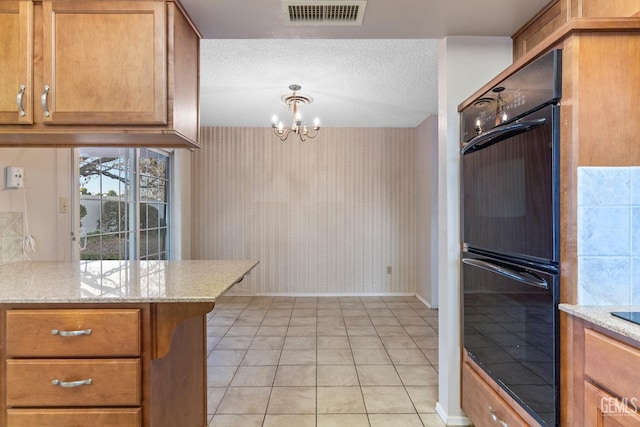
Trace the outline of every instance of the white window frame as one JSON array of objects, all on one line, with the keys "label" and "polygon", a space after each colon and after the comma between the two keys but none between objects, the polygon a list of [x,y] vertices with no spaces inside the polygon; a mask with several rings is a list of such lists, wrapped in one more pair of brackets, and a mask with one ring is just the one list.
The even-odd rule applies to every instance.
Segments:
[{"label": "white window frame", "polygon": [[[176,202],[176,184],[180,179],[175,166],[178,162],[176,161],[175,150],[142,147],[150,151],[159,153],[168,157],[168,184],[167,193],[168,201],[167,206],[166,223],[167,235],[166,260],[175,259],[174,254],[180,255],[180,242],[175,240],[180,236],[178,223],[174,218],[174,211],[178,212]],[[71,175],[73,192],[71,199],[72,207],[72,261],[81,261],[80,248],[82,239],[80,227],[80,184],[79,168],[80,148],[74,148],[71,155],[72,159]],[[135,171],[130,172],[136,177],[134,190],[135,200],[135,215],[131,215],[129,218],[133,241],[129,248],[131,260],[140,260],[140,229],[139,225],[140,211],[140,183],[138,163],[141,148],[133,148],[135,152]]]}]

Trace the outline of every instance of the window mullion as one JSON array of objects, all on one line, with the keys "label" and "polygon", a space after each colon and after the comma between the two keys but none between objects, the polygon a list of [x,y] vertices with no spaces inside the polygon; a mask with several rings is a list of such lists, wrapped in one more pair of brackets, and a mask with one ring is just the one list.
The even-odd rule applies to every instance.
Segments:
[{"label": "window mullion", "polygon": [[129,182],[131,182],[131,193],[129,199],[129,209],[131,213],[129,220],[130,252],[130,259],[140,259],[140,233],[139,226],[140,222],[139,195],[139,149],[135,148],[130,150]]}]

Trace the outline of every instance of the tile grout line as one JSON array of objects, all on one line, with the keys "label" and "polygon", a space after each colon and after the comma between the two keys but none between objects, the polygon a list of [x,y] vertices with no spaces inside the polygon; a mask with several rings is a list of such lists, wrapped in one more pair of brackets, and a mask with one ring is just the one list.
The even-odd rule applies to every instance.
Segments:
[{"label": "tile grout line", "polygon": [[[345,331],[345,335],[352,361],[351,366],[353,366],[363,402],[365,406],[365,415],[370,426],[371,423],[371,414],[367,411],[366,402],[363,391],[360,371],[356,368],[360,365],[355,364],[354,350],[351,337],[348,331],[346,318],[353,316],[344,316],[344,310],[359,310],[359,307],[349,307],[343,308],[340,299],[337,302],[341,312],[341,324]],[[362,301],[362,299],[358,298],[359,304],[362,305],[366,313],[366,317],[375,332],[375,336],[382,345],[382,349],[384,349],[386,354],[389,358],[389,363],[394,366],[394,371],[399,378],[406,394],[409,398],[412,406],[414,410],[413,414],[417,416],[421,425],[424,424],[422,419],[413,400],[409,394],[406,385],[400,376],[398,369],[398,365],[393,361],[389,352],[390,348],[382,339],[371,318],[374,313],[367,311],[366,301]],[[316,411],[315,422],[318,426],[319,418],[318,408],[319,402],[319,397],[318,393],[319,385],[319,375],[318,368],[325,365],[320,365],[318,355],[320,332],[319,311],[318,300],[316,297],[314,306],[315,316],[302,315],[301,318],[314,317],[315,328],[314,341],[314,346],[316,358],[315,361],[315,383],[316,397],[315,401]],[[225,389],[225,394],[221,399],[211,419],[216,415],[217,410],[222,402],[235,378],[238,374],[243,362],[248,355],[248,352],[258,336],[259,327],[265,326],[264,322],[271,309],[275,309],[273,306],[274,298],[267,306],[262,305],[258,307],[265,312],[259,324],[253,334],[250,341],[247,346],[243,348],[244,352],[243,356],[238,365],[234,366],[234,373],[231,380]],[[266,418],[269,414],[267,412],[274,388],[276,387],[275,383],[282,358],[284,347],[286,342],[293,317],[293,312],[295,309],[295,300],[291,308],[291,312],[287,318],[288,322],[287,328],[282,339],[282,345],[280,349],[280,354],[278,358],[277,365],[275,365],[276,371],[271,382],[271,390],[263,418],[263,424],[267,422]],[[395,313],[392,308],[387,305],[387,302],[383,301],[386,309],[391,311],[392,316],[381,316],[384,317],[393,317],[394,321],[401,326],[403,330],[427,361],[426,366],[436,369],[430,359],[426,355],[423,348],[419,346],[415,339],[421,335],[412,336],[406,328],[407,325],[403,325],[398,318],[399,314]],[[229,336],[227,335],[233,326],[242,316],[245,311],[250,309],[250,303],[246,303],[241,310],[240,308],[240,313],[236,315],[234,321],[224,334],[208,354],[208,358],[223,338],[232,338],[236,335]],[[430,329],[434,329],[432,325],[426,321],[425,317],[416,312],[417,317],[426,323]],[[334,337],[338,337],[343,335],[337,334],[338,335],[327,335],[326,338]],[[405,301],[404,302],[410,309],[415,310],[410,304]],[[309,310],[308,305],[298,309],[303,310]],[[322,309],[331,310],[330,305]],[[300,326],[307,326],[306,322],[302,322]],[[404,309],[401,307],[396,307],[396,310]],[[309,336],[304,334],[299,337],[304,337]],[[350,303],[353,301],[349,300],[344,303]],[[299,335],[292,335],[289,337],[296,337]],[[342,346],[341,343],[336,349]],[[242,335],[238,335],[237,337],[243,337]],[[388,336],[392,338],[393,334]],[[430,337],[429,334],[424,337]],[[252,349],[256,351],[261,349]],[[327,332],[331,334],[333,331]],[[254,365],[246,365],[248,367]],[[361,317],[357,315],[354,317]],[[383,324],[377,326],[383,326]],[[357,326],[355,324],[351,326]],[[262,366],[264,365],[255,365]],[[437,330],[436,335],[437,338]]]}]

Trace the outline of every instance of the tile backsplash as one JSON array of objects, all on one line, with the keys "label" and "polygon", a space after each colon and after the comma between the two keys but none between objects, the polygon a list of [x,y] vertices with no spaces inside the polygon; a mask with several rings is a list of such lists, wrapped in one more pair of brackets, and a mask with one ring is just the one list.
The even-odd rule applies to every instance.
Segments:
[{"label": "tile backsplash", "polygon": [[6,264],[23,260],[23,252],[22,248],[23,234],[23,212],[0,212],[0,265]]},{"label": "tile backsplash", "polygon": [[578,294],[579,305],[640,305],[640,167],[580,167],[578,171]]}]

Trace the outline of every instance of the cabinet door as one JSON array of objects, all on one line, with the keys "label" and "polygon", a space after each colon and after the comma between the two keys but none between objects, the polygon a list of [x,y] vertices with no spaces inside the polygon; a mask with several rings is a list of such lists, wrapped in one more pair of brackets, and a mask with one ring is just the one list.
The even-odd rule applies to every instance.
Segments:
[{"label": "cabinet door", "polygon": [[164,2],[152,1],[119,1],[45,0],[43,4],[43,53],[44,85],[40,99],[43,104],[44,116],[43,121],[47,124],[75,124],[80,125],[122,124],[159,125],[167,122],[166,22],[166,6]]},{"label": "cabinet door", "polygon": [[639,402],[637,397],[629,397],[624,401],[613,396],[607,393],[590,383],[585,382],[585,402],[584,411],[585,427],[639,427],[640,423]]},{"label": "cabinet door", "polygon": [[32,81],[33,33],[33,1],[1,1],[0,7],[0,124],[31,124],[33,116],[32,107],[33,96]]}]

